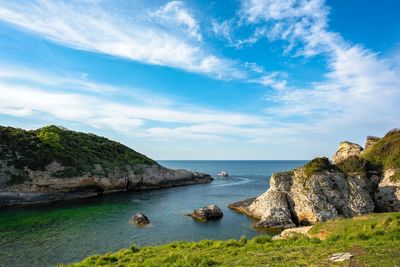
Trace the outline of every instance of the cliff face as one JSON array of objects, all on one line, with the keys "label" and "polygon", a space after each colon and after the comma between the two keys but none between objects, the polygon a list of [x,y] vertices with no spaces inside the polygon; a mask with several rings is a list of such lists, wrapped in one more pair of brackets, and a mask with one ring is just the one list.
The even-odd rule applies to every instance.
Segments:
[{"label": "cliff face", "polygon": [[116,142],[90,134],[78,133],[54,126],[49,126],[35,131],[26,131],[9,127],[0,127],[0,205],[39,203],[59,200],[92,196],[104,193],[152,188],[158,188],[212,182],[211,176],[205,174],[183,170],[174,170],[165,168],[154,161]]},{"label": "cliff face", "polygon": [[368,142],[368,148],[364,151],[361,146],[348,142],[342,142],[333,160],[336,164],[331,164],[327,158],[317,158],[311,161],[304,166],[288,172],[274,173],[271,177],[269,190],[255,199],[231,204],[231,208],[242,212],[259,220],[254,226],[261,227],[291,228],[297,225],[306,225],[328,220],[339,216],[346,217],[378,211],[400,211],[400,130],[390,131],[383,139],[374,138],[373,142]]}]

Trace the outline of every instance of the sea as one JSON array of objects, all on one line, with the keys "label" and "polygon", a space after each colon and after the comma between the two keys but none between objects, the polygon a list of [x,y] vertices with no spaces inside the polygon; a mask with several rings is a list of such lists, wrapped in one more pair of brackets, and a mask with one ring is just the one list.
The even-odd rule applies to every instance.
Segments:
[{"label": "sea", "polygon": [[[75,262],[92,255],[118,251],[134,244],[140,247],[151,245],[159,245],[175,241],[196,241],[207,239],[229,240],[244,237],[251,238],[258,235],[273,235],[277,233],[252,229],[253,220],[229,209],[228,204],[262,194],[269,188],[269,179],[273,172],[286,171],[304,165],[307,161],[282,161],[278,160],[258,161],[183,161],[158,161],[163,166],[176,169],[185,169],[209,174],[215,178],[211,183],[170,188],[111,194],[100,197],[47,204],[38,206],[10,207],[0,209],[0,266],[53,266]],[[218,205],[225,215],[219,220],[203,222],[196,221],[185,215],[195,209],[209,204]],[[143,212],[152,222],[143,228],[130,223],[135,212]],[[228,171],[229,177],[220,177],[216,174],[221,171]]]}]

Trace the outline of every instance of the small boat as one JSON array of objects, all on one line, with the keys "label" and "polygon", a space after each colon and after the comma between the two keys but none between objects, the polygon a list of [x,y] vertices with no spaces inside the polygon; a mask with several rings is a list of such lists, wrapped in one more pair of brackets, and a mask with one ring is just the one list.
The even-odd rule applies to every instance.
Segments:
[{"label": "small boat", "polygon": [[228,172],[224,171],[220,171],[222,172],[218,173],[218,176],[225,177],[229,176]]}]

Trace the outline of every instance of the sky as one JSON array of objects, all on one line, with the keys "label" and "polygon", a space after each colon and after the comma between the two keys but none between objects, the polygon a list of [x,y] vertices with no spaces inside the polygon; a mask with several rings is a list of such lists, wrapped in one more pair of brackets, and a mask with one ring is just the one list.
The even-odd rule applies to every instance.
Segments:
[{"label": "sky", "polygon": [[400,0],[365,1],[359,0],[336,1],[330,0],[263,0],[185,1],[83,0],[70,1],[22,0],[0,0],[0,125],[34,129],[50,124],[61,125],[75,131],[91,132],[120,142],[155,159],[266,160],[310,159],[317,156],[331,156],[336,150],[340,141],[348,140],[363,145],[367,135],[382,136],[389,130],[400,126]]}]

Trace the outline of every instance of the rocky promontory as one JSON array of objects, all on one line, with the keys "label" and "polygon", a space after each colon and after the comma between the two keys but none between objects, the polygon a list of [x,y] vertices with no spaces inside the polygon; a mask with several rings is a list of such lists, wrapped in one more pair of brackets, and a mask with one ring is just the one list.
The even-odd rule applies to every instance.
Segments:
[{"label": "rocky promontory", "polygon": [[0,127],[0,205],[43,203],[47,202],[95,196],[105,193],[177,186],[212,182],[212,177],[206,174],[184,170],[176,170],[165,168],[153,160],[121,144],[96,135],[72,131],[56,126],[49,126],[30,131],[9,127]]},{"label": "rocky promontory", "polygon": [[259,220],[253,226],[267,228],[289,228],[302,225],[308,225],[339,217],[351,217],[356,215],[374,212],[400,211],[400,129],[393,129],[382,138],[372,137],[367,137],[366,150],[359,145],[349,142],[342,142],[334,156],[332,162],[327,158],[316,158],[299,168],[286,172],[274,173],[270,179],[270,189],[258,197],[231,204],[230,208]]}]

